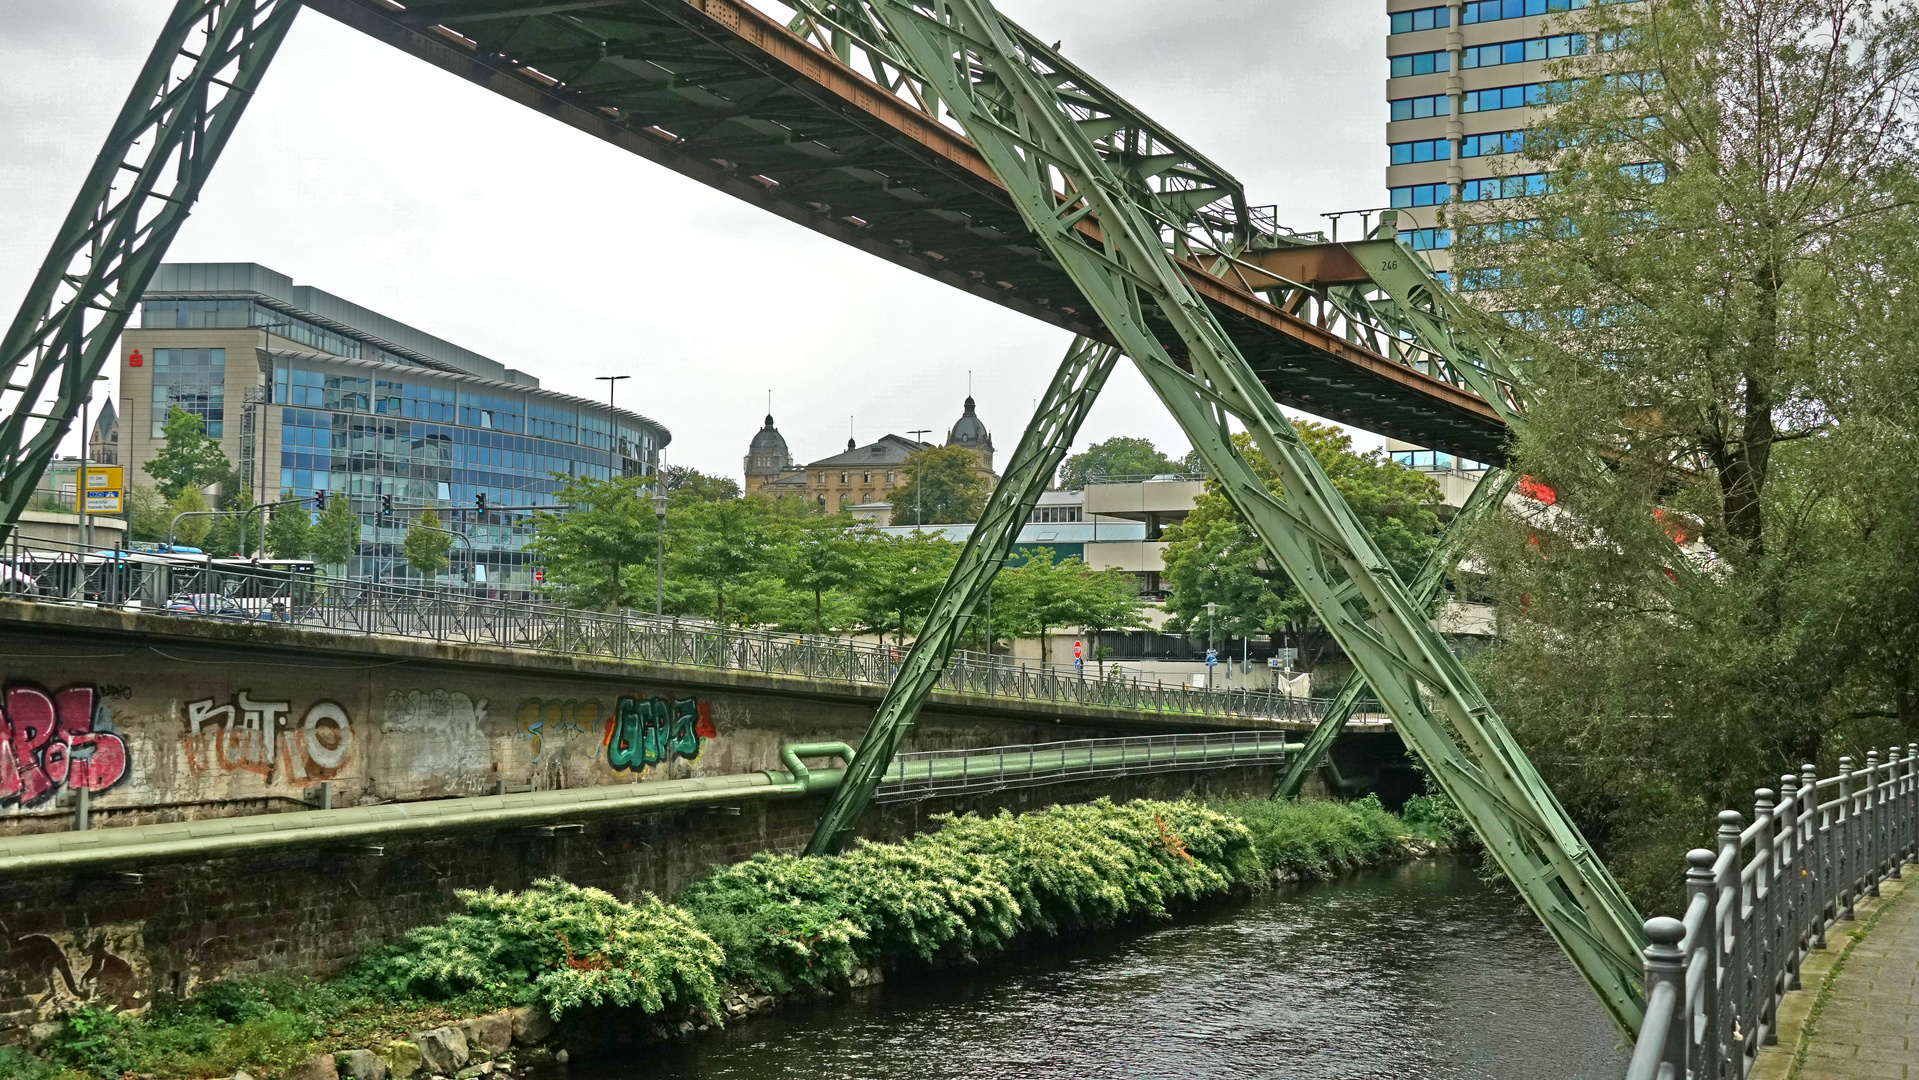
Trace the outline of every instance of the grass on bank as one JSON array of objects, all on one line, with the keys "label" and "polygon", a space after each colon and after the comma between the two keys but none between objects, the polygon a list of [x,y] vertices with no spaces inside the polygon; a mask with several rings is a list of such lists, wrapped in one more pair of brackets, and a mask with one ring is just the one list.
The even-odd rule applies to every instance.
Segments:
[{"label": "grass on bank", "polygon": [[405,1033],[510,1005],[540,1003],[559,1018],[581,1008],[612,1006],[672,1018],[717,1014],[722,995],[735,990],[781,994],[833,987],[862,967],[900,961],[940,967],[992,957],[1020,939],[1098,929],[1139,918],[1164,918],[1186,905],[1283,878],[1322,878],[1405,854],[1408,834],[1448,840],[1444,804],[1409,804],[1407,819],[1393,816],[1372,797],[1352,803],[1257,800],[1090,802],[1017,815],[949,817],[938,829],[897,844],[865,844],[835,857],[763,855],[712,872],[668,904],[646,893],[630,901],[549,878],[519,893],[462,891],[463,911],[409,933],[330,981],[255,978],[203,984],[186,1000],[163,998],[137,1018],[88,1009],[70,1014],[36,1055],[0,1048],[0,1077],[23,1080],[116,1080],[129,1072],[166,1078],[230,1076],[237,1068],[266,1077],[317,1052],[376,1047]]}]

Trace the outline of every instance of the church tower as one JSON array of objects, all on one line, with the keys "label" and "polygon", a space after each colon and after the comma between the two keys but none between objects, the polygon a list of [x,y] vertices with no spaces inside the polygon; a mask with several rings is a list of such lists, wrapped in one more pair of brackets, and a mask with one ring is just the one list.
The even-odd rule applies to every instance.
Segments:
[{"label": "church tower", "polygon": [[769,482],[791,469],[792,460],[787,444],[775,425],[773,416],[769,413],[765,418],[764,424],[751,441],[744,463],[744,493],[755,494]]},{"label": "church tower", "polygon": [[994,449],[990,432],[976,414],[974,398],[969,395],[964,402],[964,412],[949,431],[946,446],[961,446],[973,452],[979,462],[981,470],[989,475],[993,474]]}]

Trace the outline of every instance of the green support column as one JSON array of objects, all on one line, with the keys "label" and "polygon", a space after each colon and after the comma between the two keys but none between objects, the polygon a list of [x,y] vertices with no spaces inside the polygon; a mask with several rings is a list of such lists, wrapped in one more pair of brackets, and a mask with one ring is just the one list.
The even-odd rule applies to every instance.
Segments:
[{"label": "green support column", "polygon": [[816,828],[806,852],[823,855],[839,850],[856,830],[900,744],[939,678],[968,619],[982,600],[1036,504],[1071,445],[1079,427],[1118,360],[1117,348],[1079,337],[1067,351],[1035,417],[1019,441],[980,518],[868,728],[855,757]]},{"label": "green support column", "polygon": [[[1442,591],[1443,585],[1463,552],[1464,543],[1474,524],[1501,504],[1516,482],[1517,475],[1502,469],[1491,469],[1477,481],[1471,494],[1442,534],[1441,540],[1429,554],[1408,592],[1429,612]],[[1305,779],[1318,764],[1350,720],[1367,685],[1363,676],[1356,672],[1344,682],[1300,752],[1290,758],[1286,771],[1273,791],[1276,799],[1296,796]]]},{"label": "green support column", "polygon": [[35,488],[194,201],[300,7],[298,0],[178,0],[24,301],[0,345],[0,385],[6,389],[6,417],[0,421],[0,539],[7,534],[31,500]]},{"label": "green support column", "polygon": [[[1644,1016],[1641,925],[1637,913],[1392,569],[1171,257],[1186,242],[1163,210],[1168,198],[1119,173],[1094,144],[1115,131],[1096,110],[1097,95],[1078,92],[1072,73],[1020,38],[985,0],[872,0],[871,9],[974,142],[1016,202],[1026,222],[1181,424],[1222,490],[1289,574],[1388,710],[1406,742],[1423,760],[1623,1030],[1635,1033]],[[1242,424],[1280,475],[1285,499],[1273,496],[1231,445],[1228,417]]]}]

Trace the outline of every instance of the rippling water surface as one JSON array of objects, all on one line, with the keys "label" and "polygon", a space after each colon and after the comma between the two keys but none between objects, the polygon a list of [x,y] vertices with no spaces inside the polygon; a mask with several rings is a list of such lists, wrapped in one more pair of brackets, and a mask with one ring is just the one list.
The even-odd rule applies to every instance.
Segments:
[{"label": "rippling water surface", "polygon": [[1623,1075],[1625,1059],[1597,1005],[1555,945],[1513,895],[1484,887],[1463,862],[1436,861],[1288,890],[1217,910],[1205,920],[1101,939],[1064,951],[924,984],[889,986],[853,999],[800,1007],[638,1056],[621,1068],[573,1071],[598,1080],[1155,1080],[1426,1078],[1609,1080]]}]

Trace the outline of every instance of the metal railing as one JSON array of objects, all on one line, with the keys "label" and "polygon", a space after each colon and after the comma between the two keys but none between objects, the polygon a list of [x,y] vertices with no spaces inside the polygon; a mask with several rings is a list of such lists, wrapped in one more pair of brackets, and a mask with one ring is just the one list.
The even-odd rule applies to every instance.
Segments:
[{"label": "metal railing", "polygon": [[1745,1080],[1762,1046],[1778,1042],[1777,1011],[1783,993],[1800,988],[1799,967],[1809,950],[1825,948],[1825,930],[1836,922],[1852,919],[1858,898],[1878,895],[1881,880],[1900,877],[1902,864],[1919,856],[1919,743],[1891,748],[1883,764],[1875,750],[1861,769],[1842,757],[1838,775],[1820,780],[1813,765],[1781,778],[1780,790],[1759,789],[1752,823],[1744,825],[1738,811],[1721,812],[1717,851],[1697,849],[1688,853],[1687,907],[1683,920],[1660,916],[1645,923],[1647,1011],[1627,1073],[1628,1080]]},{"label": "metal railing", "polygon": [[876,799],[883,803],[1017,787],[1026,787],[1146,772],[1158,773],[1244,765],[1284,763],[1287,755],[1304,744],[1286,741],[1286,733],[1274,731],[1237,731],[1231,732],[1110,738],[988,748],[899,753],[884,775]]},{"label": "metal railing", "polygon": [[[391,636],[692,667],[804,677],[809,680],[885,686],[895,677],[906,649],[833,636],[735,628],[648,614],[603,612],[399,583],[327,578],[309,571],[208,556],[79,547],[50,541],[20,542],[17,535],[0,553],[0,596],[46,603],[111,608],[177,617],[269,622],[340,633]],[[1264,690],[1191,688],[1118,672],[1019,662],[962,651],[951,658],[937,688],[961,694],[1189,717],[1317,723],[1327,702]]]}]

